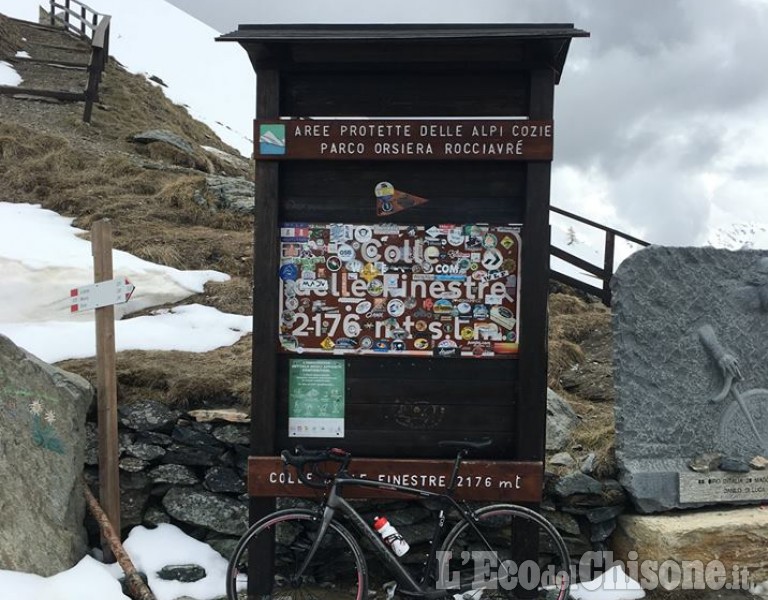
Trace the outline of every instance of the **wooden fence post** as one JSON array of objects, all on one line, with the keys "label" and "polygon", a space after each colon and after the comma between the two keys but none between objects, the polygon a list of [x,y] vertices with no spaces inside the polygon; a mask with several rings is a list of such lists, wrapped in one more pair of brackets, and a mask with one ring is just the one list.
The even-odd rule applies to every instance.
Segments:
[{"label": "wooden fence post", "polygon": [[[96,337],[99,455],[99,486],[100,502],[118,536],[121,530],[118,457],[117,408],[117,394],[115,344],[114,306],[110,305],[96,309]],[[94,259],[94,279],[95,283],[111,280],[113,276],[112,253],[112,229],[109,219],[95,222],[92,228],[92,251]],[[105,555],[111,557],[109,545],[101,541]]]}]

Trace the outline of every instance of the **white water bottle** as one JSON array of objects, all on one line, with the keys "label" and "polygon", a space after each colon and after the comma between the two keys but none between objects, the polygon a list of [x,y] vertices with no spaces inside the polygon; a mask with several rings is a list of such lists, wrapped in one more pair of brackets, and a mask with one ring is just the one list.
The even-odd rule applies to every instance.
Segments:
[{"label": "white water bottle", "polygon": [[388,521],[385,517],[376,517],[374,523],[374,528],[397,556],[400,557],[407,553],[410,548],[408,544],[399,533]]}]

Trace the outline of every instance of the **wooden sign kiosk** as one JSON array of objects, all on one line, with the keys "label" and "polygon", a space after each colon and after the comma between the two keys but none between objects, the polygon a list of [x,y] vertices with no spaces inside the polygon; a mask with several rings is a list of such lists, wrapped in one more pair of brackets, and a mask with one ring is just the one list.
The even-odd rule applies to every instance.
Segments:
[{"label": "wooden sign kiosk", "polygon": [[419,474],[441,469],[454,451],[437,447],[438,440],[489,437],[495,441],[471,468],[499,467],[507,476],[479,494],[467,487],[464,497],[529,502],[540,501],[545,438],[550,175],[553,141],[553,97],[572,38],[589,35],[567,23],[525,25],[243,25],[218,40],[239,42],[248,53],[257,74],[254,264],[252,447],[249,478],[252,520],[271,508],[275,497],[306,492],[279,476],[278,451],[301,443],[311,447],[340,446],[369,461],[366,472]]}]

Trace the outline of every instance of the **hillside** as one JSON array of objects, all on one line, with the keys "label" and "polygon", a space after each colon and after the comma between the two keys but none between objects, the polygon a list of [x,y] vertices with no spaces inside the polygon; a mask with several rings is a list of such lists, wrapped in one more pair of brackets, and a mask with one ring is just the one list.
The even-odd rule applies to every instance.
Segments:
[{"label": "hillside", "polygon": [[[215,269],[233,276],[230,282],[207,285],[204,293],[188,300],[242,315],[251,314],[252,219],[248,211],[224,207],[213,183],[223,179],[232,183],[251,177],[252,166],[224,144],[209,128],[191,118],[185,108],[172,103],[145,77],[129,73],[115,60],[110,61],[101,91],[101,102],[94,112],[91,125],[82,124],[82,104],[50,102],[0,95],[0,201],[37,203],[75,219],[74,225],[87,230],[96,219],[111,218],[114,227],[115,247],[152,261],[181,269]],[[557,287],[550,296],[550,387],[563,395],[583,418],[574,435],[575,455],[596,451],[598,475],[612,471],[612,409],[609,311],[601,305]],[[117,364],[120,402],[154,398],[179,407],[248,406],[250,399],[250,336],[233,346],[208,353],[130,351],[121,353]],[[47,32],[0,18],[0,60],[9,60],[28,84],[55,85],[62,71],[12,60],[20,49],[34,58],[43,53],[41,42]],[[153,130],[165,130],[189,142],[191,152],[165,142],[138,143],[131,136]],[[94,360],[69,360],[59,366],[94,380]]]}]

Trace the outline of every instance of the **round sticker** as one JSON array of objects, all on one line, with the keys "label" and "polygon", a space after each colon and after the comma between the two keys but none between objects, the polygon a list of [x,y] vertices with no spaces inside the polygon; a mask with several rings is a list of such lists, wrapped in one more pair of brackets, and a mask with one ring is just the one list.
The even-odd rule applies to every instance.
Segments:
[{"label": "round sticker", "polygon": [[420,321],[416,321],[415,326],[416,330],[420,332],[422,332],[426,330],[428,326],[426,322],[422,320],[418,320]]},{"label": "round sticker", "polygon": [[425,338],[417,338],[414,342],[414,347],[419,350],[425,350],[429,348],[429,340]]},{"label": "round sticker", "polygon": [[285,264],[280,267],[279,272],[280,279],[284,281],[295,281],[298,277],[298,267],[294,264]]},{"label": "round sticker", "polygon": [[363,258],[369,261],[373,261],[379,258],[378,246],[371,244],[363,246],[362,250]]},{"label": "round sticker", "polygon": [[494,234],[488,233],[483,238],[482,244],[484,248],[488,249],[496,247],[498,242],[496,237]]},{"label": "round sticker", "polygon": [[337,250],[338,258],[343,262],[348,262],[354,259],[355,255],[355,251],[353,247],[349,245],[345,244],[339,245]]},{"label": "round sticker", "polygon": [[360,347],[364,349],[369,349],[373,346],[373,342],[372,338],[366,336],[366,337],[361,338],[360,343]]},{"label": "round sticker", "polygon": [[454,340],[450,339],[444,339],[439,342],[438,345],[439,348],[457,348],[458,346],[456,342]]},{"label": "round sticker", "polygon": [[471,312],[472,308],[470,304],[466,302],[461,302],[457,307],[459,313],[463,315],[469,314]]},{"label": "round sticker", "polygon": [[403,301],[396,298],[389,301],[387,305],[387,313],[394,317],[398,317],[403,314],[405,310],[405,306]]},{"label": "round sticker", "polygon": [[289,326],[293,324],[296,318],[295,313],[289,310],[285,310],[281,316],[281,320],[285,325]]},{"label": "round sticker", "polygon": [[355,308],[355,312],[358,314],[364,314],[371,310],[372,305],[370,301],[364,300],[358,304]]},{"label": "round sticker", "polygon": [[460,335],[463,340],[466,341],[473,339],[474,335],[474,331],[472,327],[463,327],[461,330]]},{"label": "round sticker", "polygon": [[436,261],[439,257],[440,253],[440,249],[435,246],[429,246],[424,249],[423,255],[426,263],[431,263]]},{"label": "round sticker", "polygon": [[374,279],[369,282],[367,288],[370,295],[375,297],[380,296],[383,292],[383,284],[381,280],[377,279]]},{"label": "round sticker", "polygon": [[379,182],[375,187],[375,196],[382,201],[386,201],[390,199],[394,196],[395,191],[394,187],[391,183],[387,182]]},{"label": "round sticker", "polygon": [[355,239],[359,242],[363,243],[367,242],[371,240],[373,235],[373,231],[371,227],[367,226],[360,226],[355,229],[354,234]]},{"label": "round sticker", "polygon": [[299,304],[298,299],[294,297],[290,297],[292,298],[287,298],[285,302],[285,305],[288,310],[294,311],[298,308]]},{"label": "round sticker", "polygon": [[356,337],[360,334],[361,330],[359,323],[353,321],[346,324],[345,333],[350,337]]},{"label": "round sticker", "polygon": [[447,237],[448,243],[454,246],[461,246],[464,242],[464,236],[461,228],[453,228],[448,232]]},{"label": "round sticker", "polygon": [[326,261],[326,265],[329,270],[333,272],[338,271],[341,267],[342,263],[341,259],[337,256],[329,256]]}]

